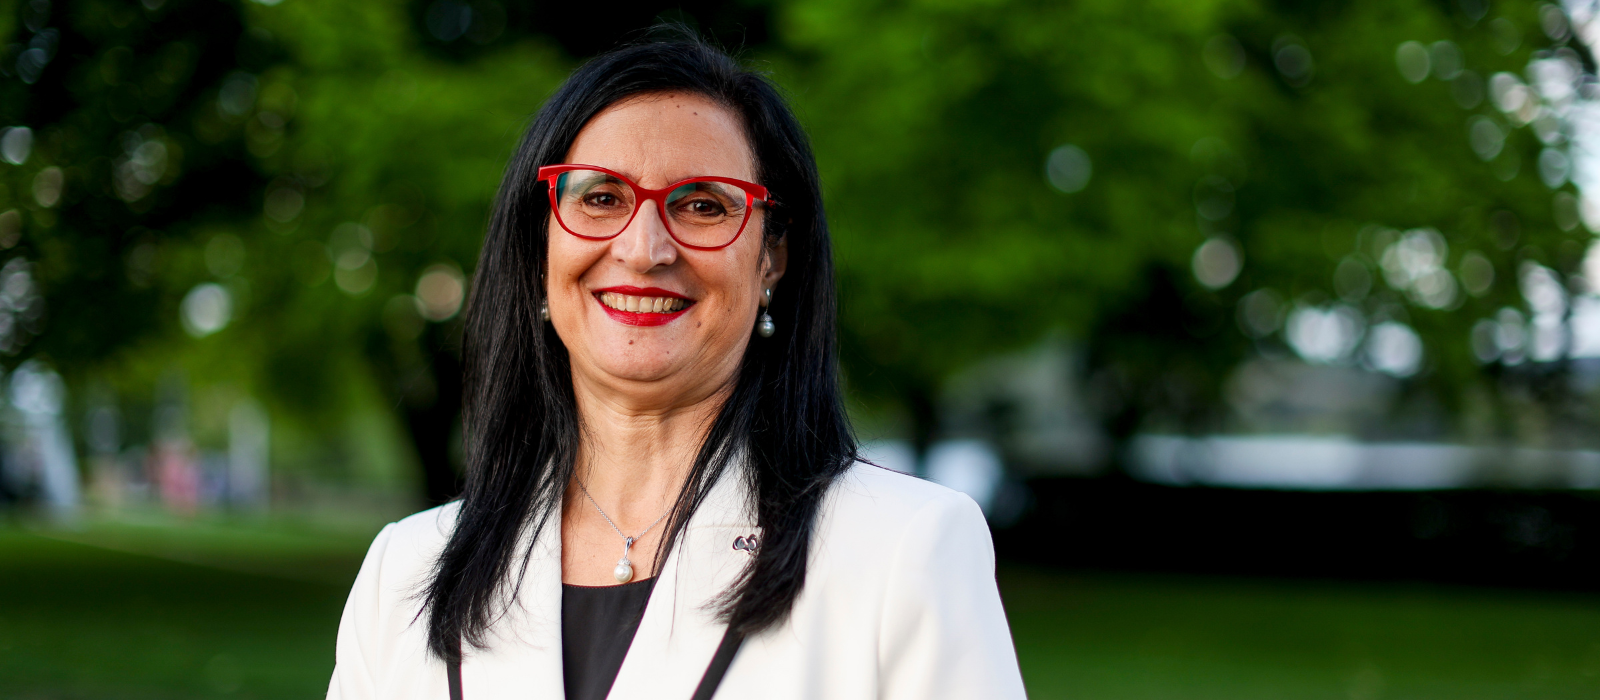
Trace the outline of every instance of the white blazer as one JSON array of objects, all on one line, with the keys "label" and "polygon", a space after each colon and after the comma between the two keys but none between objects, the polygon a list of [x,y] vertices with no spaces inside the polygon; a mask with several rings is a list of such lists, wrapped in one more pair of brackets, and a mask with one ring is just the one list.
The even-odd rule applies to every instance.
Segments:
[{"label": "white blazer", "polygon": [[[965,495],[913,477],[858,463],[839,480],[822,508],[803,590],[784,625],[745,639],[715,695],[716,699],[914,700],[1026,697],[996,582],[992,541],[979,507]],[[341,619],[330,700],[448,700],[446,665],[427,653],[418,595],[453,526],[460,505],[454,502],[390,524],[378,534],[362,566]],[[730,473],[712,489],[663,565],[636,634],[610,692],[609,699],[689,700],[726,630],[707,609],[747,562],[749,553],[733,548],[735,537],[761,534],[744,508],[746,487]],[[564,696],[560,615],[562,592],[559,524],[553,521],[538,537],[515,605],[491,627],[488,650],[467,649],[461,672],[464,700],[561,700]]]}]

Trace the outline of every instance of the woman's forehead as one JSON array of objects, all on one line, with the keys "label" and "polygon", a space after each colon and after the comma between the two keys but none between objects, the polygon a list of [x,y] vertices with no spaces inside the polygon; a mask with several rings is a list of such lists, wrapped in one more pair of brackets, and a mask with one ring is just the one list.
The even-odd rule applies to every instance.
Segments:
[{"label": "woman's forehead", "polygon": [[660,187],[691,177],[711,175],[755,180],[754,159],[739,118],[733,111],[702,96],[690,93],[674,92],[634,96],[615,103],[594,117],[580,132],[567,154],[566,162],[601,166],[619,172],[645,187]]}]

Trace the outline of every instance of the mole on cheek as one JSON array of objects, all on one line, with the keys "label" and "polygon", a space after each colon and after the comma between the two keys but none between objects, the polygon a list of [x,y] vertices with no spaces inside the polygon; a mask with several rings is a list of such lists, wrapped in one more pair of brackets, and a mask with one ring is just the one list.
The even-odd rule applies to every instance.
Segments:
[{"label": "mole on cheek", "polygon": [[635,341],[631,340],[627,342],[629,345],[633,345]]}]

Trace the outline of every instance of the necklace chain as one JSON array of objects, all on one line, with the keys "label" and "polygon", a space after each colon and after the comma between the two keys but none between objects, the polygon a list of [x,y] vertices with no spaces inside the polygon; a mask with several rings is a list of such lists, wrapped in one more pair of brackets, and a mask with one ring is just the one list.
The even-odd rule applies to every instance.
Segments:
[{"label": "necklace chain", "polygon": [[580,479],[575,479],[581,490],[602,517],[613,529],[618,535],[624,538],[627,547],[631,548],[631,544],[641,538],[650,531],[671,512],[671,508],[664,512],[654,521],[635,536],[630,537],[623,533],[613,520],[603,510],[588,491],[586,487]]}]

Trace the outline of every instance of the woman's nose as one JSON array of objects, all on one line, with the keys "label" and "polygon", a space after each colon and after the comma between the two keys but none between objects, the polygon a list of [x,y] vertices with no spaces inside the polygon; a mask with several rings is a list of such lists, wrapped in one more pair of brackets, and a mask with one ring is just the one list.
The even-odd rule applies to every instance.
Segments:
[{"label": "woman's nose", "polygon": [[654,201],[645,201],[640,204],[639,210],[623,231],[612,240],[612,254],[620,262],[635,272],[644,273],[656,267],[669,265],[676,261],[677,249]]}]

